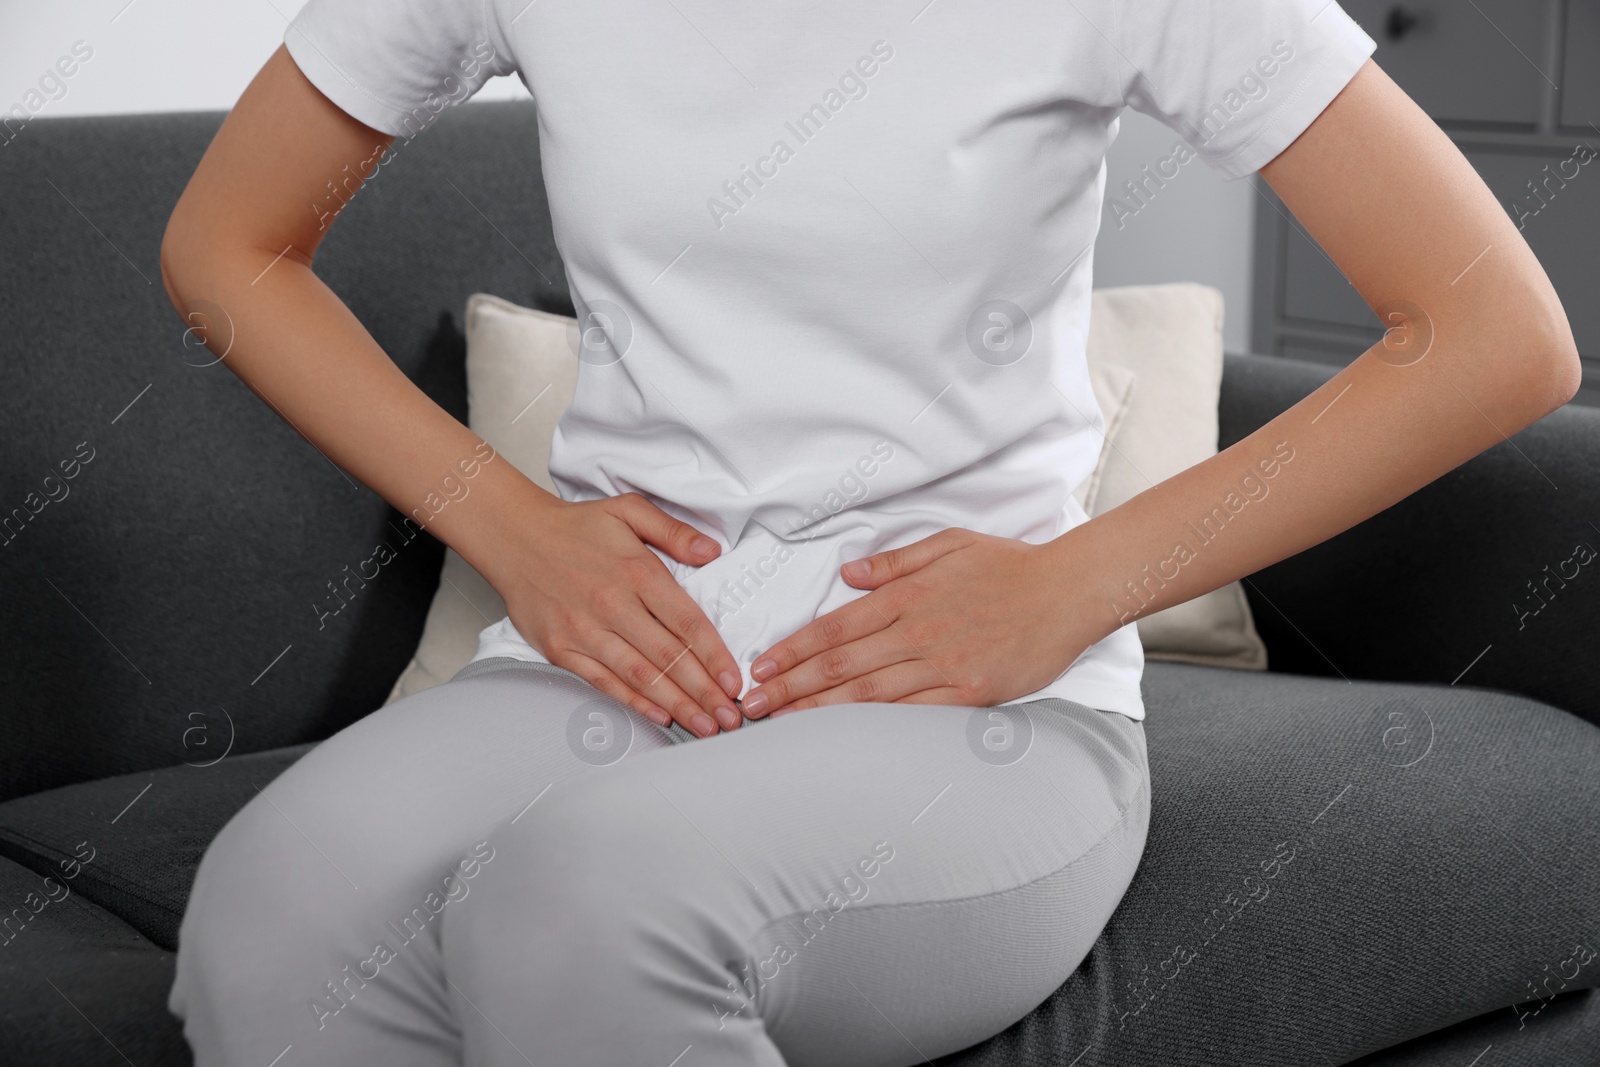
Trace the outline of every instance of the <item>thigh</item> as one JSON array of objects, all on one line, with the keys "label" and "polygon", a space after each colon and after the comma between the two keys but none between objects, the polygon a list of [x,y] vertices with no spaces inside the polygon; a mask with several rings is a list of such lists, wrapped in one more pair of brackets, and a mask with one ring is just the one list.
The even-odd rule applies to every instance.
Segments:
[{"label": "thigh", "polygon": [[340,887],[389,896],[478,842],[489,828],[513,818],[550,787],[651,749],[671,747],[672,738],[662,729],[594,689],[569,671],[502,659],[375,711],[320,744],[265,788],[218,837],[257,832],[261,844],[270,836],[323,874],[314,880],[328,893]]},{"label": "thigh", "polygon": [[1000,709],[864,704],[819,708],[641,757],[605,774],[560,786],[519,824],[491,832],[501,854],[474,904],[445,916],[443,951],[459,996],[468,1063],[518,1062],[511,1049],[548,1063],[669,1061],[692,1045],[697,1064],[887,1065],[919,1063],[980,1041],[1024,1015],[1054,991],[1084,958],[1135,872],[1147,825],[1149,796],[1142,726],[1123,716],[1053,700]]},{"label": "thigh", "polygon": [[[914,707],[878,725],[875,738],[861,740],[879,753],[850,767],[820,820],[795,806],[789,816],[810,841],[796,857],[798,870],[829,872],[822,882],[791,877],[781,903],[751,940],[725,1005],[736,1010],[747,997],[791,1067],[839,1064],[914,1064],[975,1044],[1022,1018],[1058,988],[1084,959],[1132,879],[1148,824],[1148,781],[1141,726],[1124,716],[1058,701],[1001,709],[946,708],[922,718]],[[824,737],[821,722],[805,763],[831,763],[840,742]]]},{"label": "thigh", "polygon": [[270,784],[226,825],[202,858],[181,929],[172,1009],[182,1017],[201,1062],[269,1061],[289,1044],[337,1062],[437,1063],[453,1061],[455,1036],[438,950],[439,917],[465,899],[497,859],[489,828],[512,824],[553,785],[607,769],[673,742],[663,730],[566,672],[501,661],[385,707],[326,740]]}]

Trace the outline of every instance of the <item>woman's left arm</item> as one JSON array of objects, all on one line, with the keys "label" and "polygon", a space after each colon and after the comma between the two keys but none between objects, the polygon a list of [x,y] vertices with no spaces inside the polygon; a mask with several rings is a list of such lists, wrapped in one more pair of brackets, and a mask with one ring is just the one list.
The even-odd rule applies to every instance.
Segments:
[{"label": "woman's left arm", "polygon": [[[1582,371],[1570,327],[1553,286],[1516,227],[1456,146],[1370,59],[1314,122],[1260,173],[1387,326],[1387,336],[1313,393],[1238,443],[1041,546],[954,529],[844,567],[846,581],[873,592],[811,623],[769,650],[752,671],[764,683],[745,697],[747,715],[857,700],[993,705],[1039,690],[1059,675],[1084,649],[1135,618],[1190,600],[1325,540],[1370,517],[1565,403],[1578,389]],[[1207,541],[1196,527],[1221,508],[1227,534]]]}]

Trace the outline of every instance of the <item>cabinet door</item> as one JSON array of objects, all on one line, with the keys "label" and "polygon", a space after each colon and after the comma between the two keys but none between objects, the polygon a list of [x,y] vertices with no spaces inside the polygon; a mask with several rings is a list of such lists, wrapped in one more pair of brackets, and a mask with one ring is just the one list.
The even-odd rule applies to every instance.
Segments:
[{"label": "cabinet door", "polygon": [[1562,300],[1581,354],[1590,359],[1600,358],[1600,301],[1596,297],[1596,268],[1600,245],[1600,155],[1583,164],[1576,161],[1587,154],[1575,151],[1580,142],[1600,154],[1600,136],[1574,136],[1572,149],[1546,149],[1528,152],[1466,150],[1466,155],[1508,212],[1520,220],[1523,235],[1545,269]]},{"label": "cabinet door", "polygon": [[1561,89],[1561,126],[1592,134],[1595,126],[1600,126],[1600,0],[1568,0],[1565,31],[1563,75]]},{"label": "cabinet door", "polygon": [[1532,129],[1537,124],[1546,76],[1554,73],[1543,70],[1546,28],[1555,11],[1551,0],[1344,0],[1342,6],[1378,44],[1373,59],[1436,121],[1490,127]]},{"label": "cabinet door", "polygon": [[1380,329],[1379,320],[1360,295],[1310,236],[1297,222],[1288,222],[1285,226],[1283,315],[1288,318]]}]

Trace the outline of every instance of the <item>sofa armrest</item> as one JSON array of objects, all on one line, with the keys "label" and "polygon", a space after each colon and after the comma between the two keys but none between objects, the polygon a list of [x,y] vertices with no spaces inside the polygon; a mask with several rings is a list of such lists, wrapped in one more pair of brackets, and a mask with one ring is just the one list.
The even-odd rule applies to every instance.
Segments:
[{"label": "sofa armrest", "polygon": [[[1516,692],[1553,704],[1600,724],[1600,430],[1600,411],[1568,405],[1373,518],[1335,538],[1248,577],[1244,585],[1273,670],[1293,673],[1478,686]],[[1220,408],[1220,446],[1226,447],[1253,431],[1333,376],[1332,368],[1272,357],[1230,354],[1226,359]]]}]

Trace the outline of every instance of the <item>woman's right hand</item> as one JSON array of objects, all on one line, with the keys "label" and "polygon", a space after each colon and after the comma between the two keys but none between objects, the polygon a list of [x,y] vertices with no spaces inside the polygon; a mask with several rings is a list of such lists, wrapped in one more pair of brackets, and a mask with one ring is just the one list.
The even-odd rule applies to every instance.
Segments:
[{"label": "woman's right hand", "polygon": [[491,578],[517,630],[551,663],[576,673],[598,689],[666,727],[673,719],[699,737],[737,728],[743,719],[733,703],[743,685],[736,662],[710,621],[647,545],[655,546],[680,563],[702,565],[719,556],[721,546],[692,527],[671,517],[636,492],[595,501],[571,503],[543,494],[533,518],[521,524],[520,544],[495,554],[504,565]]}]

